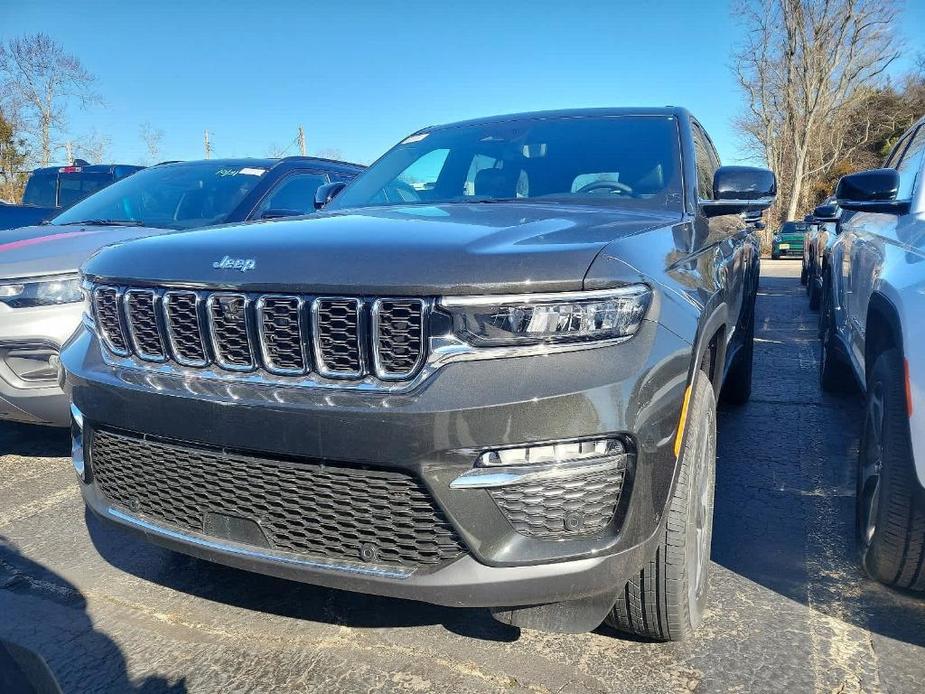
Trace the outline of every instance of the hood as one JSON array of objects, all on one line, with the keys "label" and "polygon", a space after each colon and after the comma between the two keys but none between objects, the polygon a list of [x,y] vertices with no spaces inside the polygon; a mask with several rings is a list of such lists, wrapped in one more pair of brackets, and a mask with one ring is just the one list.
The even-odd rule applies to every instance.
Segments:
[{"label": "hood", "polygon": [[246,291],[284,291],[306,293],[352,293],[416,295],[495,293],[510,291],[557,291],[581,289],[586,271],[599,252],[613,239],[669,224],[680,218],[677,212],[621,210],[613,208],[551,205],[532,203],[457,204],[377,208],[321,214],[302,219],[261,222],[143,240],[106,249],[86,265],[87,274],[118,282],[237,288]]},{"label": "hood", "polygon": [[74,272],[96,251],[109,244],[156,234],[168,233],[174,230],[145,227],[122,227],[69,225],[65,226],[41,225],[0,231],[0,278],[18,278]]}]

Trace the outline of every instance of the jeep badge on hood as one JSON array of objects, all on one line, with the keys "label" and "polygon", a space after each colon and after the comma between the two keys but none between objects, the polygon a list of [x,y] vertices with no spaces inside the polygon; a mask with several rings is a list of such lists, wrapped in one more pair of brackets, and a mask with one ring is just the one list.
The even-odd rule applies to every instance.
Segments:
[{"label": "jeep badge on hood", "polygon": [[242,272],[246,272],[255,268],[256,266],[255,260],[251,258],[232,258],[226,255],[221,260],[213,262],[212,266],[215,269],[231,269],[238,270]]}]

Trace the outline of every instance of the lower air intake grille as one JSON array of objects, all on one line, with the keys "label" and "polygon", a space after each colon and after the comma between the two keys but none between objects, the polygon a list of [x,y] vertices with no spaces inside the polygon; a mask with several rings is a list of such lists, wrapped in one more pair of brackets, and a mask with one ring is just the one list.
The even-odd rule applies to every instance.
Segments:
[{"label": "lower air intake grille", "polygon": [[545,482],[523,484],[498,488],[491,491],[491,496],[517,532],[526,536],[554,539],[566,538],[597,534],[605,529],[614,516],[624,482],[624,470],[615,470],[559,479]]},{"label": "lower air intake grille", "polygon": [[102,495],[137,514],[189,531],[203,533],[210,513],[256,522],[271,548],[333,559],[416,566],[440,564],[460,556],[465,551],[455,532],[424,487],[414,477],[401,472],[352,468],[328,464],[287,462],[252,457],[97,430],[91,432],[89,446],[92,475]]}]

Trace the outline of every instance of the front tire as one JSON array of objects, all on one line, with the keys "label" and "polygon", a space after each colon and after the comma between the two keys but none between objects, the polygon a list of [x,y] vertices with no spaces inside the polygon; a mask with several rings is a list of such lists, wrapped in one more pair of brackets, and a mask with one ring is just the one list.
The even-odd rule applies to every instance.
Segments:
[{"label": "front tire", "polygon": [[809,299],[809,308],[813,311],[820,311],[821,295],[821,291],[817,286],[814,278],[811,278],[808,283]]},{"label": "front tire", "polygon": [[862,566],[869,576],[887,585],[925,592],[925,503],[916,478],[906,402],[903,357],[898,349],[889,349],[877,357],[868,379],[865,421],[859,456],[856,506],[857,532]]},{"label": "front tire", "polygon": [[616,630],[659,641],[680,641],[691,635],[701,623],[708,593],[708,573],[712,534],[716,449],[716,415],[714,391],[705,374],[699,371],[694,378],[687,417],[687,430],[680,453],[678,478],[655,554],[619,592],[614,606],[605,621]]}]

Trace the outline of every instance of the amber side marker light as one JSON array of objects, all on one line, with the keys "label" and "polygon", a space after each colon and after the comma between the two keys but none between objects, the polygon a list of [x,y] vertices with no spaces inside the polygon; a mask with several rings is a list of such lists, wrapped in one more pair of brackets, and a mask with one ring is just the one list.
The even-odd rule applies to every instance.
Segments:
[{"label": "amber side marker light", "polygon": [[674,453],[677,459],[680,453],[685,430],[688,410],[691,393],[691,387],[689,384],[685,391],[682,406],[674,449]]},{"label": "amber side marker light", "polygon": [[910,418],[913,413],[913,403],[911,385],[910,371],[908,359],[904,359],[905,383],[905,389],[907,413]]}]

